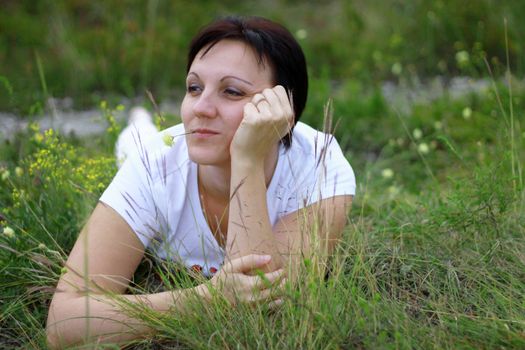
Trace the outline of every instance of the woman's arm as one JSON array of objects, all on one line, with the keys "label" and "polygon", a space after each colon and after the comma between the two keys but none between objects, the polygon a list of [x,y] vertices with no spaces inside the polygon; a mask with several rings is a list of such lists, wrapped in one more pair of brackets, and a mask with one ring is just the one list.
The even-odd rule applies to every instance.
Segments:
[{"label": "woman's arm", "polygon": [[282,260],[280,255],[270,221],[267,207],[265,175],[262,162],[256,163],[237,161],[232,159],[231,185],[232,193],[230,198],[228,232],[226,246],[226,254],[229,260],[249,254],[267,254],[272,256],[272,261],[268,266],[268,271],[273,271],[283,266]]},{"label": "woman's arm", "polygon": [[245,106],[244,117],[230,146],[231,158],[231,190],[229,213],[228,233],[226,247],[227,255],[232,258],[252,253],[268,254],[274,257],[268,267],[269,271],[275,270],[288,262],[290,256],[293,265],[298,258],[312,253],[314,240],[321,244],[315,245],[316,253],[326,256],[333,249],[334,243],[340,236],[344,228],[352,196],[333,196],[284,217],[272,228],[270,223],[267,206],[264,162],[272,147],[288,132],[293,114],[286,92],[281,85],[271,89],[266,89],[260,94],[255,95],[253,100]]},{"label": "woman's arm", "polygon": [[230,206],[230,218],[227,242],[227,253],[233,258],[251,253],[262,254],[268,254],[272,256],[272,263],[268,265],[268,272],[287,265],[294,270],[303,258],[310,258],[314,255],[319,258],[318,263],[324,264],[324,259],[333,251],[335,244],[340,238],[347,221],[347,217],[352,201],[352,196],[347,195],[328,198],[285,216],[272,228],[269,220],[266,197],[266,188],[262,171],[252,167],[236,167],[232,174],[232,184],[235,179],[242,183],[234,193]]},{"label": "woman's arm", "polygon": [[333,251],[337,243],[340,239],[347,222],[347,216],[351,207],[353,196],[349,195],[342,195],[325,199],[283,217],[274,227],[274,231],[277,248],[281,255],[292,268],[297,268],[304,259],[308,259],[324,268],[327,259]]},{"label": "woman's arm", "polygon": [[272,255],[272,261],[268,267],[271,272],[283,265],[277,249],[275,240],[269,219],[266,196],[267,189],[266,184],[265,164],[273,152],[277,152],[278,141],[288,132],[293,121],[293,112],[286,91],[279,85],[271,89],[266,89],[259,94],[254,95],[251,101],[244,106],[244,116],[230,145],[231,167],[229,217],[226,250],[227,257],[231,259],[251,253]]},{"label": "woman's arm", "polygon": [[[80,235],[66,263],[67,272],[60,278],[49,311],[47,323],[47,337],[51,348],[59,348],[82,342],[119,342],[139,338],[148,334],[150,330],[140,322],[125,314],[117,304],[117,299],[108,294],[120,295],[127,287],[130,279],[144,254],[144,247],[136,235],[118,213],[103,203],[99,203]],[[122,295],[128,302],[143,303],[158,311],[167,311],[172,308],[182,310],[186,298],[192,293],[202,293],[201,289],[182,290],[146,295]]]},{"label": "woman's arm", "polygon": [[[190,289],[168,291],[154,294],[138,295],[124,295],[127,286],[144,253],[144,247],[136,235],[118,213],[103,203],[99,203],[78,239],[66,263],[67,272],[60,278],[49,310],[46,333],[51,348],[62,348],[80,343],[118,343],[146,337],[152,333],[151,329],[141,321],[130,316],[124,309],[123,304],[131,303],[161,312],[184,312],[189,298],[197,296],[206,301],[212,300],[208,285],[203,284]],[[261,283],[259,276],[248,276],[244,273],[264,266],[270,261],[269,257],[250,255],[224,265],[218,274],[211,280],[209,285],[220,292],[231,302],[244,301],[254,302],[270,299],[270,287],[266,291],[267,284]],[[264,276],[273,283],[278,283],[281,277],[281,270]]]}]

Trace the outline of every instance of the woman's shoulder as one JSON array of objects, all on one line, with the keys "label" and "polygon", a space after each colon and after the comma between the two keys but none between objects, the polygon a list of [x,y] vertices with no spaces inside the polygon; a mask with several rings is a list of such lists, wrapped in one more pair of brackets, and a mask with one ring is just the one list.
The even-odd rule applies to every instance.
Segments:
[{"label": "woman's shoulder", "polygon": [[341,149],[335,137],[331,134],[320,131],[302,122],[298,122],[294,128],[293,133],[291,146],[289,151],[292,153],[296,153],[313,156],[319,155],[326,151],[327,147]]}]

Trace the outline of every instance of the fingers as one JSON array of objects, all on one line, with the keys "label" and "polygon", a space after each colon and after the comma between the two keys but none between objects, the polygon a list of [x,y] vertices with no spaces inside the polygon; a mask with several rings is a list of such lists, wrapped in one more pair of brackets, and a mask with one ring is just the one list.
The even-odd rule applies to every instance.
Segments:
[{"label": "fingers", "polygon": [[284,303],[283,299],[275,299],[277,300],[272,300],[268,305],[269,310],[275,311],[276,310]]},{"label": "fingers", "polygon": [[254,290],[246,297],[245,301],[249,303],[253,303],[270,302],[270,304],[275,303],[278,305],[282,302],[282,298],[284,294],[284,288],[286,281],[284,278],[278,285],[274,285],[265,289],[259,290]]},{"label": "fingers", "polygon": [[225,266],[227,271],[235,273],[242,273],[249,272],[253,270],[258,269],[263,267],[270,262],[272,256],[268,255],[261,255],[251,254],[232,260]]},{"label": "fingers", "polygon": [[255,106],[257,106],[259,102],[263,101],[266,98],[260,93],[256,93],[252,98],[251,103]]},{"label": "fingers", "polygon": [[262,92],[255,94],[250,102],[262,113],[271,112],[273,114],[286,116],[288,118],[293,118],[293,109],[291,105],[291,101],[286,91],[283,86],[278,85],[273,88],[265,88]]},{"label": "fingers", "polygon": [[224,265],[219,274],[215,275],[212,280],[212,284],[219,289],[220,293],[231,303],[235,305],[239,303],[255,304],[264,303],[269,303],[277,299],[281,298],[284,291],[285,277],[286,269],[281,269],[263,274],[262,271],[255,275],[248,275],[248,273],[253,272],[267,264],[271,260],[271,256],[267,255],[259,255],[253,254],[231,260]]},{"label": "fingers", "polygon": [[257,108],[253,103],[254,102],[251,102],[244,105],[244,118],[257,115],[259,112]]},{"label": "fingers", "polygon": [[274,287],[280,280],[284,277],[285,273],[284,269],[281,269],[268,273],[255,276],[251,276],[247,278],[251,279],[247,282],[253,290],[258,289],[263,290],[261,289],[266,289]]},{"label": "fingers", "polygon": [[273,89],[267,89],[262,92],[265,98],[275,104],[280,104],[283,114],[292,119],[294,114],[292,106],[292,101],[291,94],[289,96],[284,87],[280,85],[276,85]]}]

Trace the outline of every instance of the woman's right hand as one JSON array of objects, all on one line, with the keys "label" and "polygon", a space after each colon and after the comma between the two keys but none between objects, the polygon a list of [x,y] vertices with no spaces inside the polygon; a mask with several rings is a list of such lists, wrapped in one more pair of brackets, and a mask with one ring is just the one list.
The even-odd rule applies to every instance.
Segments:
[{"label": "woman's right hand", "polygon": [[224,264],[220,271],[210,280],[211,285],[208,288],[208,293],[218,292],[233,305],[241,303],[251,304],[266,303],[272,305],[280,303],[280,296],[284,282],[284,270],[282,269],[267,273],[260,272],[261,269],[270,262],[272,256],[266,255],[258,255],[252,254],[234,259]]}]

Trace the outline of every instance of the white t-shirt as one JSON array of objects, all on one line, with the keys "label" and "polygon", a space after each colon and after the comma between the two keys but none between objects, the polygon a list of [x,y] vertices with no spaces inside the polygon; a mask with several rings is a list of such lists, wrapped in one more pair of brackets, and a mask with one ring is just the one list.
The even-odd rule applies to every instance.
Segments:
[{"label": "white t-shirt", "polygon": [[[140,146],[136,156],[128,158],[100,199],[119,213],[130,226],[144,245],[157,256],[164,259],[175,259],[189,267],[197,268],[207,275],[212,274],[220,268],[224,259],[224,252],[217,242],[206,221],[201,206],[197,180],[197,164],[189,159],[183,124],[179,124],[165,130],[144,147]],[[267,190],[267,202],[270,221],[273,227],[281,217],[320,200],[340,195],[355,195],[355,178],[354,173],[334,137],[316,130],[299,121],[294,129],[291,147],[287,150],[280,144],[277,166]],[[173,136],[173,143],[170,147],[162,141],[165,134]]]}]

